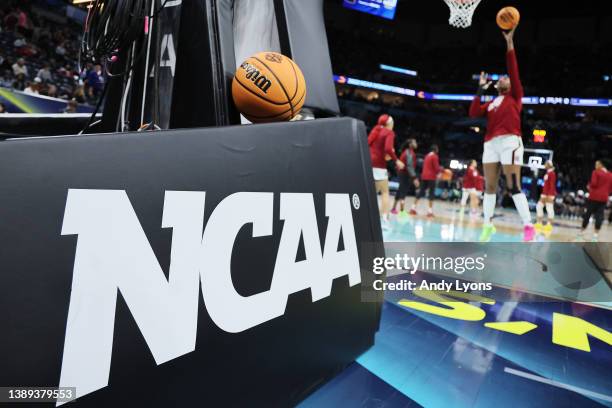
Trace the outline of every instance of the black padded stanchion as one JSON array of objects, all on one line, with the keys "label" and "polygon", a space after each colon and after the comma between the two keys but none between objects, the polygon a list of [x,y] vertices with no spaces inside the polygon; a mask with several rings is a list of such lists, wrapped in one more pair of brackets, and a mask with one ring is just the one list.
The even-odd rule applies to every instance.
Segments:
[{"label": "black padded stanchion", "polygon": [[3,271],[0,275],[0,308],[2,328],[0,384],[77,387],[77,406],[292,406],[345,367],[372,345],[380,314],[379,303],[362,300],[362,288],[370,286],[373,277],[359,251],[361,243],[382,241],[364,125],[349,118],[262,125],[169,131],[41,138],[0,142],[0,176],[4,202],[0,208]]}]

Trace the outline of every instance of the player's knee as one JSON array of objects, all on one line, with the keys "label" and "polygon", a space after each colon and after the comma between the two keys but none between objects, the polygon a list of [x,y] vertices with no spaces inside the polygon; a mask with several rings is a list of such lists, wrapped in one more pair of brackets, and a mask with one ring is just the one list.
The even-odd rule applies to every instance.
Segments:
[{"label": "player's knee", "polygon": [[516,174],[512,174],[512,175],[508,183],[507,190],[513,195],[521,193],[521,191],[519,187],[519,185]]}]

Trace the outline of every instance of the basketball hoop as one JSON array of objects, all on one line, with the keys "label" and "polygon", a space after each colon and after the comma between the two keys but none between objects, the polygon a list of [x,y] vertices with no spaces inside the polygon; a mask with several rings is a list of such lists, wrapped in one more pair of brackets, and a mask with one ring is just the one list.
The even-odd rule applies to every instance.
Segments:
[{"label": "basketball hoop", "polygon": [[475,10],[481,0],[444,0],[447,5],[449,6],[450,10],[449,25],[459,28],[466,28],[470,26],[472,21],[472,17]]}]

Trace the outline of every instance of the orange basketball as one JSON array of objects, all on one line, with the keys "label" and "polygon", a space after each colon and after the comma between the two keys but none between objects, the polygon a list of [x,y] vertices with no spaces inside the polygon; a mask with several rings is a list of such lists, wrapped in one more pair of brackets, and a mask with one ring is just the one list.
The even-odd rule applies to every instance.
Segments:
[{"label": "orange basketball", "polygon": [[496,20],[497,25],[503,30],[510,30],[517,26],[520,20],[520,15],[519,11],[515,8],[510,6],[511,7],[504,7],[497,13]]},{"label": "orange basketball", "polygon": [[261,52],[250,57],[238,67],[232,82],[232,96],[237,109],[249,120],[254,123],[285,121],[292,119],[300,112],[306,97],[306,85],[304,77],[299,67],[290,58],[275,52]]}]

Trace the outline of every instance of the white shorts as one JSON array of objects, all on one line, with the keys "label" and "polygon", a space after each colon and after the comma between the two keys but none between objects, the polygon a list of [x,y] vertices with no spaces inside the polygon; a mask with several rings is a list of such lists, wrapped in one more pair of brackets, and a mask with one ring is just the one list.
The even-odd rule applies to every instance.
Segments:
[{"label": "white shorts", "polygon": [[463,188],[463,192],[470,193],[477,193],[478,191],[477,192],[476,188]]},{"label": "white shorts", "polygon": [[383,181],[388,180],[388,174],[387,169],[373,167],[373,176],[375,181]]},{"label": "white shorts", "polygon": [[504,135],[502,136],[497,136],[490,140],[484,143],[482,163],[500,163],[503,165],[509,165],[513,164],[518,165],[523,165],[523,157],[524,149],[521,137],[514,135]]}]

